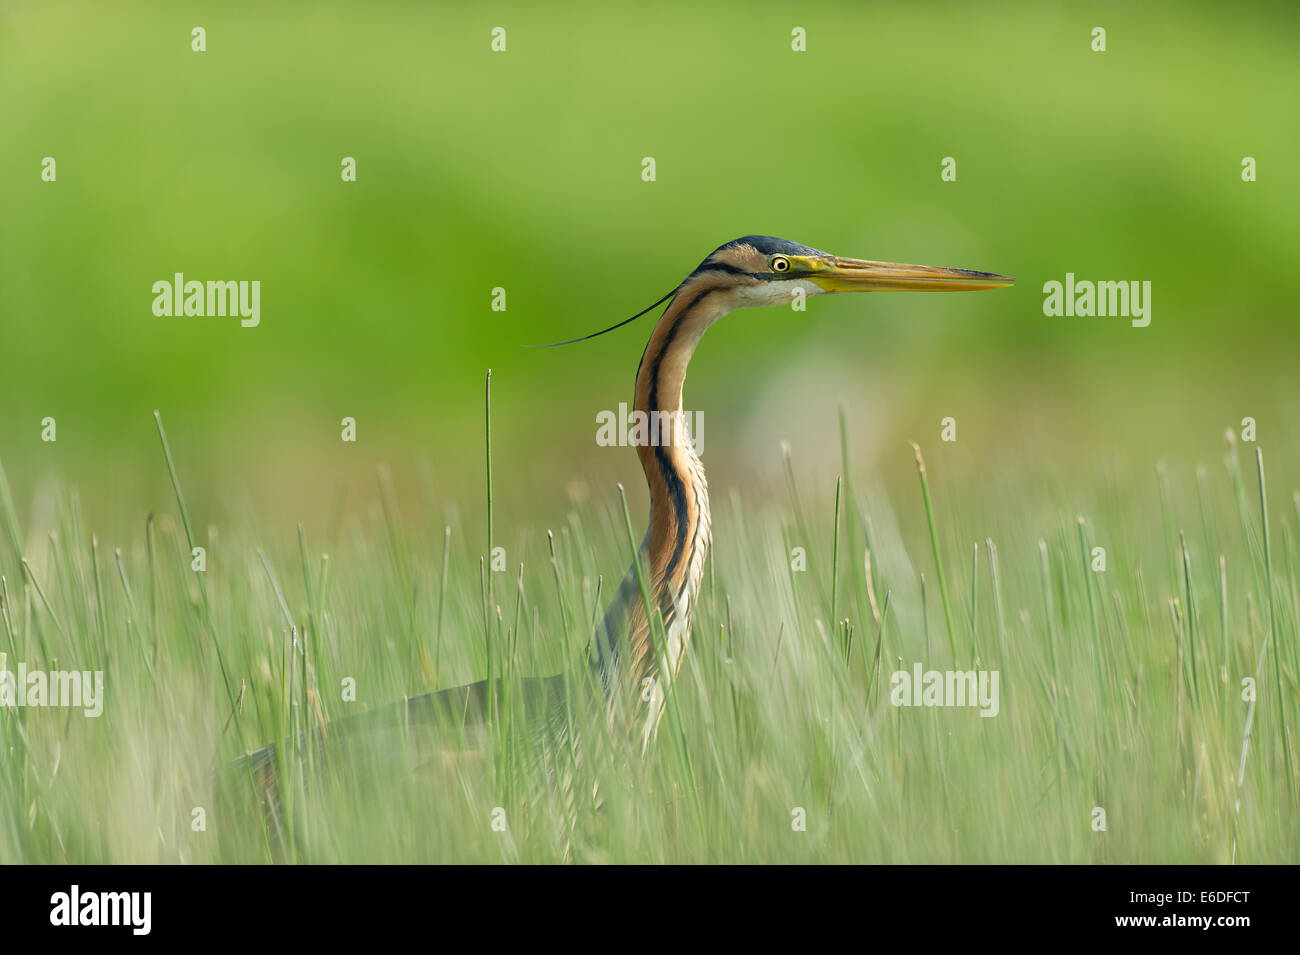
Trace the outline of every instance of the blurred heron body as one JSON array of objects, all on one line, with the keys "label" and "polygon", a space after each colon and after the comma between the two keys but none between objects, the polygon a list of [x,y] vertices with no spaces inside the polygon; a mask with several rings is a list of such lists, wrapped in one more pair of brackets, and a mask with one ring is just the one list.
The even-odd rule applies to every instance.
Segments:
[{"label": "blurred heron body", "polygon": [[[719,246],[670,293],[641,313],[602,331],[556,345],[565,345],[603,335],[668,302],[651,334],[636,373],[633,412],[657,415],[661,425],[654,441],[638,441],[636,450],[645,474],[650,503],[649,524],[635,558],[593,635],[586,661],[593,680],[563,674],[552,677],[485,681],[414,697],[329,724],[335,737],[369,729],[431,722],[482,725],[499,706],[507,687],[537,721],[539,734],[553,733],[567,718],[573,692],[595,683],[603,694],[605,710],[615,722],[640,735],[643,747],[653,741],[670,685],[685,656],[712,536],[708,490],[703,465],[688,435],[682,401],[686,373],[695,349],[709,326],[731,311],[746,307],[789,304],[797,298],[835,292],[868,291],[959,291],[1005,287],[1014,279],[983,272],[843,258],[786,240],[765,236],[747,236]],[[255,766],[272,766],[276,747],[268,745],[246,757]]]}]

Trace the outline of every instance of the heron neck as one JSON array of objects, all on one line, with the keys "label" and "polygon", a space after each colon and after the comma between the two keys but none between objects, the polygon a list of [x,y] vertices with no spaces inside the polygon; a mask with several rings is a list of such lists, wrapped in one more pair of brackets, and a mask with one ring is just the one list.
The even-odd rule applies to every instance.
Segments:
[{"label": "heron neck", "polygon": [[[724,313],[719,304],[721,290],[708,284],[683,287],[657,323],[638,369],[633,408],[649,419],[651,440],[639,444],[636,449],[645,474],[650,498],[650,518],[644,550],[655,592],[671,584],[675,590],[698,583],[682,577],[692,545],[708,547],[707,535],[697,542],[696,533],[708,520],[708,498],[703,466],[692,438],[685,428],[686,416],[683,406],[683,387],[689,363],[705,330]],[[656,440],[654,424],[659,424]]]},{"label": "heron neck", "polygon": [[[704,331],[726,311],[724,290],[707,279],[685,283],[663,314],[650,337],[637,374],[634,401],[635,425],[645,422],[650,440],[637,442],[636,450],[645,473],[650,504],[649,525],[637,556],[654,607],[662,617],[664,645],[658,646],[647,615],[636,567],[630,568],[598,632],[595,658],[607,691],[635,690],[637,700],[649,701],[647,732],[652,733],[662,708],[661,675],[672,678],[682,661],[711,539],[709,502],[703,466],[685,426],[682,392],[688,364]],[[647,680],[654,680],[654,692],[646,695]]]}]

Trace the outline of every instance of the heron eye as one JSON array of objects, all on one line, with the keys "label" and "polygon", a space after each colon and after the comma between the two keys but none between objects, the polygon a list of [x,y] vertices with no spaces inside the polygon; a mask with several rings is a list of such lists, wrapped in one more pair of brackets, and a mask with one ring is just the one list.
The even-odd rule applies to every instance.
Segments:
[{"label": "heron eye", "polygon": [[773,257],[770,263],[771,271],[779,273],[789,271],[791,263],[789,259],[784,256],[777,255]]}]

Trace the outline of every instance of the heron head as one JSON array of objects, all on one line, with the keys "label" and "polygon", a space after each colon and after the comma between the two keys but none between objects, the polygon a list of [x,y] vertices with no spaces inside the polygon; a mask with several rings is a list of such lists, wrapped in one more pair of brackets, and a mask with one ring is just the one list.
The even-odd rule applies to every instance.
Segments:
[{"label": "heron head", "polygon": [[[696,313],[694,339],[718,317],[738,308],[789,304],[798,297],[834,292],[887,291],[965,291],[1007,287],[1016,279],[986,272],[839,257],[789,240],[766,236],[751,235],[730,241],[714,251],[679,285],[650,306],[627,319],[588,335],[547,345],[525,346],[547,348],[587,341],[628,324],[669,300],[696,303],[708,299],[706,308]],[[673,315],[673,304],[664,313]]]},{"label": "heron head", "polygon": [[1005,287],[1014,283],[1014,278],[986,272],[839,257],[792,241],[768,236],[750,235],[724,244],[707,257],[693,274],[718,273],[718,280],[732,285],[730,306],[734,308],[754,306],[788,304],[800,293],[811,295],[835,292],[888,291],[966,291]]}]

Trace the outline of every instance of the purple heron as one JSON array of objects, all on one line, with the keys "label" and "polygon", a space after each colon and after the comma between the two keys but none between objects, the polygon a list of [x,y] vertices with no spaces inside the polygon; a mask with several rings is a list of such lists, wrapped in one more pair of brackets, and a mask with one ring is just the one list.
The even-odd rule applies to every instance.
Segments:
[{"label": "purple heron", "polygon": [[[634,409],[669,423],[656,440],[636,447],[651,498],[648,528],[636,557],[594,633],[587,656],[589,683],[599,687],[608,709],[617,712],[629,731],[637,731],[648,746],[664,709],[665,687],[682,665],[711,538],[710,506],[703,466],[685,433],[682,395],[688,365],[706,329],[723,316],[739,308],[789,304],[798,297],[841,292],[900,291],[968,291],[1008,287],[1015,279],[993,273],[839,257],[784,239],[752,235],[727,242],[708,255],[679,285],[649,308],[608,329],[555,345],[573,344],[609,332],[667,302],[642,355],[635,379]],[[504,691],[499,679],[411,697],[328,725],[340,735],[383,726],[444,721],[481,725]],[[531,712],[547,722],[564,717],[567,675],[513,681]],[[274,764],[274,745],[248,754],[248,764],[264,770]]]}]

